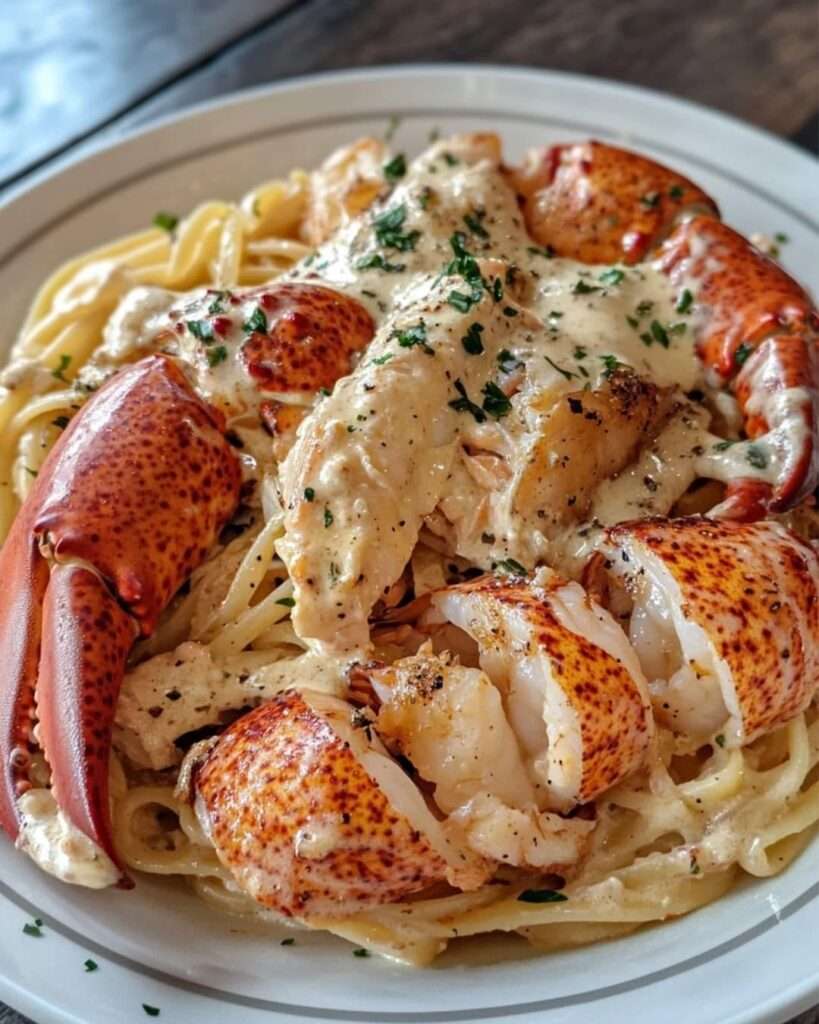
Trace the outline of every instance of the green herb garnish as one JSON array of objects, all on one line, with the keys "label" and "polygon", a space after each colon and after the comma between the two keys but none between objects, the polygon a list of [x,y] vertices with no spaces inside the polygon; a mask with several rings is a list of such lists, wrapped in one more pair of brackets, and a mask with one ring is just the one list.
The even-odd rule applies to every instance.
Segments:
[{"label": "green herb garnish", "polygon": [[307,502],[313,502],[315,498],[315,490],[311,487],[306,487],[303,492],[304,498]]},{"label": "green herb garnish", "polygon": [[462,346],[467,353],[471,355],[480,355],[484,350],[481,335],[484,330],[484,326],[478,323],[474,323],[469,326],[466,334],[461,339]]},{"label": "green herb garnish", "polygon": [[484,227],[482,222],[486,215],[486,211],[481,209],[474,212],[465,214],[463,219],[466,225],[472,234],[485,239],[490,236]]},{"label": "green herb garnish", "polygon": [[158,1017],[160,1014],[160,1008],[143,1003],[142,1007],[146,1015],[153,1017]]},{"label": "green herb garnish", "polygon": [[323,515],[324,527],[328,528],[332,525],[334,521],[334,517],[328,506],[325,506]]},{"label": "green herb garnish", "polygon": [[94,960],[89,958],[84,961],[84,967],[86,973],[90,973],[98,970],[98,964]]},{"label": "green herb garnish", "polygon": [[379,269],[389,273],[398,273],[405,270],[406,265],[401,263],[393,263],[387,260],[379,253],[372,253],[356,261],[355,268],[360,270],[373,269]]},{"label": "green herb garnish", "polygon": [[69,383],[67,379],[65,378],[64,373],[72,361],[72,356],[63,353],[60,357],[58,367],[52,371],[52,376],[57,379],[65,383]]},{"label": "green herb garnish", "polygon": [[209,343],[213,340],[214,334],[213,327],[210,321],[204,320],[190,320],[186,321],[186,327],[193,336],[204,343]]},{"label": "green herb garnish", "polygon": [[542,889],[538,890],[532,889],[528,889],[521,892],[517,897],[517,901],[536,904],[568,901],[568,897],[558,891],[549,889]]},{"label": "green herb garnish", "polygon": [[561,367],[548,356],[544,356],[544,357],[551,367],[559,373],[567,380],[572,379],[577,375]]},{"label": "green herb garnish", "polygon": [[27,923],[24,925],[22,930],[25,935],[32,937],[43,937],[42,927],[43,923],[42,919],[36,917],[32,923]]},{"label": "green herb garnish", "polygon": [[624,272],[618,268],[612,267],[600,274],[598,280],[602,283],[608,286],[615,286],[620,284],[623,280],[625,276]]},{"label": "green herb garnish", "polygon": [[577,295],[594,293],[601,289],[597,286],[590,285],[581,278],[574,284],[571,290],[572,294]]},{"label": "green herb garnish", "polygon": [[371,364],[379,365],[383,365],[393,358],[393,353],[388,353],[378,357],[376,357],[371,360]]},{"label": "green herb garnish", "polygon": [[431,355],[435,355],[434,350],[427,342],[426,324],[422,319],[417,324],[405,330],[394,330],[390,336],[390,339],[396,339],[401,347],[408,348],[421,347],[426,354]]},{"label": "green herb garnish", "polygon": [[693,303],[693,293],[687,288],[682,291],[675,308],[677,313],[685,314],[689,311]]},{"label": "green herb garnish", "polygon": [[276,600],[276,604],[284,607],[291,608],[295,607],[296,603],[294,597],[284,597]]},{"label": "green herb garnish", "polygon": [[366,958],[370,956],[369,951],[363,948],[358,948],[353,951],[353,956],[360,958]]},{"label": "green herb garnish", "polygon": [[753,347],[750,343],[743,342],[737,347],[734,358],[735,364],[737,367],[741,367],[747,360],[753,351]]},{"label": "green herb garnish", "polygon": [[750,444],[747,449],[746,454],[746,461],[753,467],[762,470],[768,466],[768,457],[766,452],[760,445],[754,444]]},{"label": "green herb garnish", "polygon": [[482,406],[485,411],[495,419],[500,419],[509,413],[512,408],[511,401],[501,389],[493,382],[489,381],[483,386],[482,393],[485,397]]},{"label": "green herb garnish", "polygon": [[517,576],[527,576],[527,569],[513,558],[508,558],[497,562],[495,568],[510,575]]},{"label": "green herb garnish", "polygon": [[715,738],[716,743],[720,748],[724,748],[726,741],[724,734],[718,734]]},{"label": "green herb garnish", "polygon": [[469,412],[475,419],[479,423],[484,423],[486,416],[484,410],[470,399],[463,383],[459,378],[454,381],[454,386],[460,397],[454,400],[448,402],[449,407],[458,412]]},{"label": "green herb garnish", "polygon": [[403,177],[406,172],[406,161],[403,153],[399,153],[389,161],[383,165],[382,169],[386,180],[393,183]]},{"label": "green herb garnish", "polygon": [[219,364],[227,359],[228,354],[227,347],[220,345],[207,349],[207,360],[210,368],[214,368]]},{"label": "green herb garnish", "polygon": [[179,218],[173,214],[163,211],[161,211],[155,214],[152,222],[154,226],[170,233],[176,228]]},{"label": "green herb garnish", "polygon": [[417,240],[420,236],[420,232],[416,230],[404,234],[401,230],[405,221],[407,212],[406,204],[402,203],[385,212],[374,219],[373,223],[376,239],[381,246],[402,251],[414,250]]},{"label": "green herb garnish", "polygon": [[68,425],[70,421],[70,417],[62,415],[55,418],[52,422],[52,424],[60,429],[65,429]]},{"label": "green herb garnish", "polygon": [[243,330],[248,333],[255,332],[267,333],[268,327],[267,318],[261,307],[257,306],[251,315],[242,325]]}]

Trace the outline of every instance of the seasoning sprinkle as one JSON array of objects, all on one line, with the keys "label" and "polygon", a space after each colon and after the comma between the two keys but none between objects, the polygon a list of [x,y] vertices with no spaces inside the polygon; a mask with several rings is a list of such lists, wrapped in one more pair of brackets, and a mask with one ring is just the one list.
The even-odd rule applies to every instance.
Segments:
[{"label": "seasoning sprinkle", "polygon": [[567,901],[569,898],[559,891],[547,889],[535,890],[537,889],[528,889],[523,891],[517,896],[517,900],[522,902],[538,904],[542,903],[561,902]]},{"label": "seasoning sprinkle", "polygon": [[176,228],[179,218],[173,214],[163,211],[159,211],[154,216],[152,222],[153,226],[157,227],[170,233]]}]

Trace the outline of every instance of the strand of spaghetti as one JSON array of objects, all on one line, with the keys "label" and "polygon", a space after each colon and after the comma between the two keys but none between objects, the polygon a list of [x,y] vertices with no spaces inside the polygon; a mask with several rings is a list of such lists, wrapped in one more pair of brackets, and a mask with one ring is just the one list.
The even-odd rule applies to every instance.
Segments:
[{"label": "strand of spaghetti", "polygon": [[222,632],[209,644],[212,655],[217,658],[237,653],[250,644],[268,628],[278,622],[289,614],[289,608],[279,602],[292,598],[293,590],[292,581],[287,580],[256,605],[249,608],[236,620],[226,625]]},{"label": "strand of spaghetti", "polygon": [[170,238],[166,231],[156,228],[150,228],[118,239],[84,253],[61,265],[40,287],[35,296],[21,330],[21,337],[26,336],[37,322],[43,319],[51,308],[57,292],[87,264],[103,261],[115,260],[137,265],[151,253],[155,259],[163,250],[166,257],[170,252]]},{"label": "strand of spaghetti", "polygon": [[200,205],[180,223],[166,272],[165,286],[182,290],[210,280],[209,274],[211,263],[217,255],[223,222],[233,209],[230,204],[214,201]]},{"label": "strand of spaghetti", "polygon": [[772,864],[771,859],[771,849],[783,840],[796,834],[805,834],[819,819],[819,781],[794,799],[787,811],[757,833],[747,837],[743,843],[738,859],[744,870],[756,876],[768,876],[776,873],[784,867],[784,863]]},{"label": "strand of spaghetti", "polygon": [[138,786],[131,789],[115,806],[115,831],[119,852],[128,866],[155,874],[220,875],[224,871],[211,847],[189,842],[185,837],[180,849],[166,850],[153,849],[138,833],[137,818],[139,812],[154,805],[163,806],[174,813],[178,812],[179,805],[172,788],[164,786]]},{"label": "strand of spaghetti", "polygon": [[731,751],[724,764],[716,771],[682,784],[677,787],[680,794],[692,809],[703,810],[715,807],[719,802],[725,802],[739,792],[743,784],[745,765],[744,757],[740,750]]},{"label": "strand of spaghetti", "polygon": [[234,208],[227,214],[221,230],[217,255],[213,265],[212,276],[215,284],[220,288],[230,288],[238,284],[243,248],[243,229],[242,218],[239,210]]},{"label": "strand of spaghetti", "polygon": [[259,533],[237,569],[226,596],[213,614],[199,631],[199,636],[208,636],[216,629],[227,624],[229,620],[238,618],[247,609],[254,594],[268,570],[274,551],[275,540],[283,533],[282,516],[275,516],[270,519]]},{"label": "strand of spaghetti", "polygon": [[[17,437],[29,424],[43,416],[75,407],[78,402],[78,393],[72,389],[62,389],[32,399],[14,415],[8,426],[8,436]],[[8,440],[4,435],[4,441]]]}]

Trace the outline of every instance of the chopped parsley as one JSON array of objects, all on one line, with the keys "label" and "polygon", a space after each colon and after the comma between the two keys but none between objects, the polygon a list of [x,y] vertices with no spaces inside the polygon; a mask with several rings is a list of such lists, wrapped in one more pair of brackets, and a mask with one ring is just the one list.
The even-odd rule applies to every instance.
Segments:
[{"label": "chopped parsley", "polygon": [[563,368],[556,363],[548,356],[544,356],[544,357],[551,367],[563,376],[567,381],[572,379],[577,375]]},{"label": "chopped parsley", "polygon": [[500,419],[509,413],[512,407],[511,402],[504,392],[494,382],[490,381],[483,386],[482,393],[485,397],[482,406],[485,411],[495,419]]},{"label": "chopped parsley", "polygon": [[701,870],[700,866],[694,857],[692,855],[690,865],[690,873],[693,875],[697,875],[701,873]]},{"label": "chopped parsley", "polygon": [[292,937],[287,937],[289,938],[282,939],[280,943],[281,946],[290,946],[295,945],[295,939]]},{"label": "chopped parsley", "polygon": [[24,925],[22,930],[25,935],[32,937],[43,937],[42,927],[43,923],[42,919],[36,917],[32,923],[27,923]]},{"label": "chopped parsley", "polygon": [[559,891],[548,889],[528,889],[521,892],[517,897],[518,901],[537,904],[541,903],[564,902],[569,898]]},{"label": "chopped parsley", "polygon": [[675,308],[677,313],[684,314],[688,313],[693,303],[693,293],[687,288],[682,291],[679,297]]},{"label": "chopped parsley", "polygon": [[371,364],[379,365],[383,365],[393,358],[394,353],[388,353],[379,357],[376,357],[371,360]]},{"label": "chopped parsley", "polygon": [[398,273],[405,270],[406,265],[401,263],[393,263],[387,260],[379,253],[372,253],[356,261],[355,268],[360,270],[373,269],[379,269],[389,273]]},{"label": "chopped parsley", "polygon": [[220,345],[211,348],[207,350],[207,360],[210,368],[214,368],[227,359],[228,352],[226,346]]},{"label": "chopped parsley", "polygon": [[33,469],[27,466],[23,467],[27,473],[35,479],[38,475],[38,470]]},{"label": "chopped parsley", "polygon": [[776,232],[774,235],[774,240],[778,243],[783,244],[787,244],[790,240],[788,235],[783,232]]},{"label": "chopped parsley", "polygon": [[641,300],[636,307],[635,311],[638,317],[642,317],[647,315],[653,309],[654,303],[649,300]]},{"label": "chopped parsley", "polygon": [[527,569],[513,558],[508,558],[497,562],[495,568],[509,575],[516,576],[527,576]]},{"label": "chopped parsley", "polygon": [[614,355],[608,354],[599,356],[604,365],[604,369],[602,373],[603,378],[606,379],[610,378],[616,370],[625,366],[625,364],[621,363]]},{"label": "chopped parsley", "polygon": [[160,1008],[147,1004],[143,1003],[142,1007],[146,1015],[153,1017],[158,1017],[160,1014]]},{"label": "chopped parsley", "polygon": [[444,159],[448,166],[453,166],[458,165],[459,161],[454,155],[449,152],[444,152],[442,155]]},{"label": "chopped parsley", "polygon": [[600,274],[598,280],[605,285],[610,286],[615,286],[620,284],[623,280],[625,276],[624,272],[618,268],[612,267]]},{"label": "chopped parsley", "polygon": [[480,355],[484,350],[481,335],[484,330],[484,326],[478,323],[474,323],[469,326],[466,334],[461,339],[462,346],[467,353],[471,355]]},{"label": "chopped parsley", "polygon": [[332,525],[334,521],[334,517],[328,506],[325,506],[323,515],[324,527],[328,528]]},{"label": "chopped parsley", "polygon": [[522,368],[526,365],[507,349],[502,349],[497,356],[497,363],[501,371],[508,374],[519,368]]},{"label": "chopped parsley", "polygon": [[394,182],[403,177],[406,173],[406,161],[403,153],[399,153],[389,161],[383,165],[382,170],[387,181]]},{"label": "chopped parsley", "polygon": [[600,291],[599,286],[590,285],[581,278],[579,278],[570,291],[575,295],[588,294]]},{"label": "chopped parsley", "polygon": [[417,199],[419,206],[422,210],[426,210],[434,194],[432,189],[428,186],[424,186],[419,193]]},{"label": "chopped parsley", "polygon": [[473,212],[465,214],[463,219],[466,225],[472,234],[485,239],[489,238],[489,235],[482,223],[486,215],[486,210],[480,209]]},{"label": "chopped parsley", "polygon": [[656,208],[660,201],[660,193],[656,191],[647,193],[640,197],[640,202],[645,208],[650,209]]},{"label": "chopped parsley", "polygon": [[284,607],[291,608],[295,607],[296,603],[294,597],[284,597],[276,600],[276,604]]},{"label": "chopped parsley", "polygon": [[72,357],[67,354],[61,354],[58,367],[52,371],[52,376],[57,379],[65,383],[69,383],[63,374],[72,361]]},{"label": "chopped parsley", "polygon": [[551,310],[548,314],[548,324],[551,330],[556,331],[558,330],[558,320],[563,317],[563,312]]},{"label": "chopped parsley", "polygon": [[186,326],[190,333],[198,340],[206,344],[212,341],[214,334],[213,327],[210,321],[203,319],[201,320],[190,320],[186,321]]},{"label": "chopped parsley", "polygon": [[582,360],[586,358],[588,354],[588,350],[582,346],[576,345],[574,350],[573,355],[576,360]]},{"label": "chopped parsley", "polygon": [[472,305],[479,301],[481,297],[480,292],[476,297],[474,292],[469,295],[463,292],[457,290],[453,290],[448,294],[447,299],[448,303],[461,313],[467,313],[471,309]]},{"label": "chopped parsley", "polygon": [[760,445],[754,444],[750,444],[747,449],[746,456],[746,461],[753,467],[761,470],[766,468],[768,464],[768,457],[766,452]]},{"label": "chopped parsley", "polygon": [[495,303],[500,302],[503,297],[503,284],[500,277],[496,277],[493,282],[490,290]]},{"label": "chopped parsley", "polygon": [[738,442],[735,440],[726,439],[718,442],[713,445],[713,450],[717,452],[723,452]]},{"label": "chopped parsley", "polygon": [[668,193],[669,197],[673,199],[681,199],[684,194],[684,190],[682,186],[678,184],[674,184],[676,185],[671,186]]},{"label": "chopped parsley", "polygon": [[311,487],[306,487],[303,492],[304,498],[307,502],[313,502],[315,498],[315,490]]},{"label": "chopped parsley", "polygon": [[242,325],[243,330],[248,333],[257,332],[267,333],[268,327],[267,318],[261,307],[257,306],[251,315]]},{"label": "chopped parsley", "polygon": [[414,250],[417,241],[420,236],[420,232],[416,230],[404,234],[402,230],[407,212],[406,204],[402,203],[384,212],[373,220],[373,224],[377,242],[383,247],[400,251]]},{"label": "chopped parsley", "polygon": [[84,968],[86,973],[90,973],[98,970],[98,964],[94,960],[89,958],[84,961]]},{"label": "chopped parsley", "polygon": [[[655,319],[650,323],[650,339],[648,343],[650,345],[652,340],[655,341],[663,347],[667,349],[670,344],[668,333],[661,323]],[[645,340],[645,335],[641,335],[641,339]]]},{"label": "chopped parsley", "polygon": [[173,214],[164,211],[160,211],[155,214],[152,222],[154,226],[170,233],[174,231],[178,223],[179,218]]},{"label": "chopped parsley", "polygon": [[57,427],[62,430],[66,428],[70,421],[70,417],[63,415],[57,417],[52,421],[52,425]]},{"label": "chopped parsley", "polygon": [[724,734],[718,734],[715,738],[716,743],[720,748],[724,748],[726,741]]},{"label": "chopped parsley", "polygon": [[486,415],[482,408],[470,399],[463,383],[459,378],[454,381],[454,386],[460,397],[454,400],[449,401],[448,406],[458,412],[469,412],[475,419],[477,423],[482,423],[486,420]]},{"label": "chopped parsley", "polygon": [[213,300],[208,308],[208,315],[217,315],[224,312],[224,308],[223,304],[229,293],[224,291],[215,291],[208,293],[215,295]]},{"label": "chopped parsley", "polygon": [[527,246],[527,251],[532,255],[538,255],[548,259],[553,257],[555,255],[555,251],[551,245],[547,245],[543,247],[531,246]]},{"label": "chopped parsley", "polygon": [[741,367],[746,362],[753,350],[753,346],[747,342],[743,342],[737,347],[734,358],[736,367]]},{"label": "chopped parsley", "polygon": [[369,951],[363,948],[358,948],[353,951],[353,956],[360,958],[366,958],[370,956]]},{"label": "chopped parsley", "polygon": [[434,350],[428,343],[425,323],[422,319],[415,325],[403,331],[397,329],[392,332],[389,339],[396,339],[401,347],[408,348],[421,347],[426,354],[431,355],[435,355]]}]

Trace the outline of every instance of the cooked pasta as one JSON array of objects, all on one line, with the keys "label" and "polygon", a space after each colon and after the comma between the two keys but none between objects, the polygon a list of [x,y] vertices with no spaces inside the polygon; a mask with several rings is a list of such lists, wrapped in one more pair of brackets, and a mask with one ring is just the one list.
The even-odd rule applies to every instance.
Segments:
[{"label": "cooked pasta", "polygon": [[[230,424],[245,459],[261,466],[254,492],[162,615],[155,633],[139,641],[131,653],[115,735],[111,785],[115,850],[132,871],[185,878],[196,894],[221,913],[261,916],[278,928],[286,919],[247,893],[191,800],[191,773],[228,723],[296,686],[369,708],[388,749],[412,762],[428,802],[443,804],[448,777],[424,772],[397,710],[394,734],[379,715],[404,685],[404,660],[437,658],[444,649],[457,650],[461,661],[441,661],[445,671],[489,672],[481,616],[491,616],[496,637],[507,629],[506,590],[469,583],[488,568],[480,547],[496,543],[490,519],[478,519],[474,495],[490,480],[489,502],[516,501],[542,485],[520,470],[498,470],[506,454],[491,402],[509,404],[506,393],[488,390],[482,408],[463,385],[450,407],[474,416],[457,471],[459,491],[417,513],[425,529],[398,553],[375,602],[360,602],[377,668],[344,676],[318,654],[319,608],[311,621],[304,566],[292,548],[302,526],[294,520],[294,492],[317,517],[303,526],[305,536],[339,524],[340,513],[314,499],[303,475],[282,483],[269,436],[256,420],[240,415]],[[551,816],[577,826],[582,855],[565,869],[539,870],[535,860],[499,862],[482,883],[460,892],[449,876],[391,901],[339,916],[313,913],[308,924],[414,966],[428,963],[454,939],[496,931],[516,933],[544,952],[623,936],[642,925],[686,914],[719,898],[743,875],[765,878],[784,870],[810,840],[819,817],[819,717],[809,697],[780,719],[730,742],[709,727],[694,739],[659,712],[654,723],[635,655],[635,754],[613,783],[589,796],[583,779],[565,805],[547,804]],[[78,257],[54,272],[37,294],[16,342],[0,393],[0,536],[5,536],[61,432],[109,376],[152,350],[138,340],[118,348],[105,328],[128,294],[140,287],[183,293],[205,289],[218,296],[306,272],[318,244],[324,260],[340,259],[332,241],[384,192],[384,147],[368,139],[333,156],[320,170],[264,183],[237,202],[204,202],[172,229],[152,227]],[[679,508],[692,515],[723,499],[724,487],[702,489],[703,463],[663,448],[678,492],[652,479],[649,498],[614,491],[631,471],[625,462],[606,482],[606,499],[618,512],[603,523]],[[373,341],[374,364],[429,355],[434,316],[429,311],[417,322],[398,319],[385,343]],[[496,213],[487,213],[485,189],[453,252],[468,280],[467,245],[489,236]],[[323,406],[319,389],[269,390],[267,400],[300,418]],[[658,451],[671,416],[661,371],[644,425]],[[588,404],[584,348],[575,342],[574,363],[565,353],[548,361]],[[537,629],[580,631],[570,597],[576,584],[560,584],[551,620]],[[571,575],[594,549],[580,532],[556,560],[556,567]],[[490,350],[494,324],[476,319],[462,338],[466,353]],[[380,232],[393,232],[393,262],[416,246],[401,216]],[[634,605],[629,597],[615,616],[642,655]],[[512,316],[530,316],[508,270],[504,281]],[[669,349],[666,328],[656,319],[640,324],[655,335],[650,357]],[[713,455],[711,469],[737,438],[715,426]],[[541,565],[557,547],[557,526],[547,545],[519,549]],[[807,537],[815,530],[814,512],[804,504],[791,519]],[[497,359],[502,373],[518,373],[525,362],[504,348]],[[493,547],[493,562],[518,579],[518,559]],[[418,171],[406,195],[433,195],[429,174]],[[616,642],[593,634],[597,660],[612,656]],[[373,413],[351,404],[349,436]],[[554,270],[582,283],[593,281],[557,259]],[[600,492],[587,501],[588,521],[599,527]],[[321,447],[321,437],[299,427],[296,443]],[[474,848],[486,862],[494,839],[482,833]],[[469,164],[466,143],[454,141],[452,162]],[[330,561],[330,592],[347,568]],[[407,505],[415,501],[414,485],[395,483]],[[550,768],[549,785],[564,785],[561,763]],[[450,607],[434,596],[452,585],[457,592]],[[517,492],[499,490],[497,474],[505,481],[514,472]],[[484,285],[493,272],[491,253],[482,257]],[[514,669],[509,669],[503,697],[512,702]],[[701,430],[702,411],[689,408],[692,429]],[[624,265],[608,276],[617,288],[628,272]],[[533,258],[548,266],[548,253],[532,243]],[[622,657],[616,656],[624,687],[632,685]],[[571,313],[555,311],[544,318],[553,326]],[[666,508],[651,504],[657,490],[666,495]],[[648,307],[666,301],[659,286]],[[476,838],[482,826],[460,819]],[[599,277],[584,290],[602,291]],[[532,442],[529,465],[541,456]],[[515,609],[529,601],[516,592]],[[178,713],[177,729],[164,724]],[[435,202],[447,204],[443,186]]]}]

